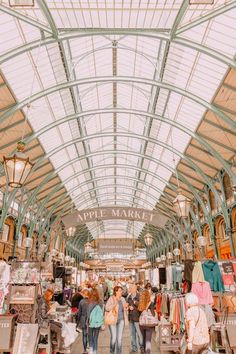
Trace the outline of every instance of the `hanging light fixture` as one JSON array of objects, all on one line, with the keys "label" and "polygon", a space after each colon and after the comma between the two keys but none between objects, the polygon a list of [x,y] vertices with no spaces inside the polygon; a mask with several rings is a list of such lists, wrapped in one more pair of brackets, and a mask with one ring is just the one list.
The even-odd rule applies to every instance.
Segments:
[{"label": "hanging light fixture", "polygon": [[192,247],[191,243],[187,242],[185,244],[185,248],[186,252],[190,253],[191,251],[192,253]]},{"label": "hanging light fixture", "polygon": [[22,186],[25,182],[33,166],[33,165],[29,160],[29,158],[25,155],[24,151],[25,147],[25,143],[23,141],[19,141],[17,144],[17,151],[13,156],[9,157],[3,157],[3,164],[5,172],[7,177],[8,183],[9,186],[13,188],[21,188]]},{"label": "hanging light fixture", "polygon": [[71,264],[74,264],[75,262],[75,258],[73,257],[72,256],[70,260]]},{"label": "hanging light fixture", "polygon": [[180,254],[180,249],[179,248],[175,248],[173,251],[173,253],[175,256],[179,256]]},{"label": "hanging light fixture", "polygon": [[87,242],[84,246],[85,253],[87,253],[91,252],[92,248],[92,246],[90,242]]},{"label": "hanging light fixture", "polygon": [[174,200],[173,203],[173,207],[178,216],[182,218],[186,218],[188,217],[190,208],[191,200],[185,196],[182,192],[181,188],[178,188],[177,191],[177,196]]},{"label": "hanging light fixture", "polygon": [[197,241],[197,245],[200,247],[205,247],[207,243],[207,241],[205,237],[203,236],[199,236],[196,241]]},{"label": "hanging light fixture", "polygon": [[161,262],[161,258],[159,257],[157,257],[156,260],[157,263],[160,263]]},{"label": "hanging light fixture", "polygon": [[161,261],[165,261],[166,260],[166,256],[165,255],[161,255],[160,259],[161,257]]},{"label": "hanging light fixture", "polygon": [[147,247],[150,247],[152,245],[153,241],[153,236],[149,233],[147,233],[144,237],[144,241]]},{"label": "hanging light fixture", "polygon": [[166,256],[168,260],[169,258],[169,260],[173,259],[173,254],[170,252],[168,252]]},{"label": "hanging light fixture", "polygon": [[33,242],[32,238],[28,237],[25,237],[23,241],[23,247],[28,248],[28,249],[32,248]]},{"label": "hanging light fixture", "polygon": [[69,255],[66,255],[65,258],[65,262],[70,262],[71,258]]},{"label": "hanging light fixture", "polygon": [[76,231],[76,227],[72,226],[67,229],[66,230],[66,234],[68,238],[74,237]]}]

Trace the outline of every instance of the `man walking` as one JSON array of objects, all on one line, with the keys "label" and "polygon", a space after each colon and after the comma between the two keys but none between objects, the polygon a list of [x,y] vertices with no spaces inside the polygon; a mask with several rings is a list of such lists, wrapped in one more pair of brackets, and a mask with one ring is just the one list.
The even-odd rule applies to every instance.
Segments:
[{"label": "man walking", "polygon": [[138,336],[138,341],[141,353],[144,353],[143,338],[139,325],[139,321],[140,313],[138,310],[139,298],[139,294],[137,290],[137,286],[138,285],[134,284],[130,287],[130,293],[127,298],[128,308],[128,317],[130,326],[131,338],[131,354],[136,353],[138,350],[137,342],[137,338]]}]

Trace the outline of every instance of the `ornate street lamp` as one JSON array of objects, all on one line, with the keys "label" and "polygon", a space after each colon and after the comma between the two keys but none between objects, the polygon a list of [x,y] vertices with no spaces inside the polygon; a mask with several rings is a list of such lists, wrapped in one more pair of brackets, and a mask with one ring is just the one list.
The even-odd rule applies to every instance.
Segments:
[{"label": "ornate street lamp", "polygon": [[144,237],[144,241],[147,247],[150,247],[152,245],[153,241],[153,236],[149,233],[147,233]]},{"label": "ornate street lamp", "polygon": [[33,165],[29,160],[29,158],[25,155],[24,151],[25,147],[25,143],[21,141],[17,143],[17,151],[13,156],[9,157],[3,157],[3,164],[5,172],[7,177],[8,183],[9,186],[13,188],[21,188],[22,186],[25,182],[33,166]]},{"label": "ornate street lamp", "polygon": [[74,237],[76,231],[76,227],[72,226],[70,227],[65,231],[68,238]]},{"label": "ornate street lamp", "polygon": [[181,188],[178,188],[177,191],[177,196],[174,200],[173,203],[173,207],[178,216],[182,218],[187,218],[189,214],[191,200],[185,196],[182,192]]}]

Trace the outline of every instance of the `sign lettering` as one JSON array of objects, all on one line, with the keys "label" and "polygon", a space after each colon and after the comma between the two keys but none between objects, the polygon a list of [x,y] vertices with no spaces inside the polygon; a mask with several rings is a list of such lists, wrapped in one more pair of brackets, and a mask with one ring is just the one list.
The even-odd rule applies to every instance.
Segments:
[{"label": "sign lettering", "polygon": [[164,227],[168,219],[168,217],[161,213],[156,211],[142,209],[138,208],[118,207],[105,207],[103,208],[97,208],[78,211],[63,217],[63,221],[66,227],[75,226],[81,224],[102,220],[117,219],[134,220],[153,225],[159,227]]}]

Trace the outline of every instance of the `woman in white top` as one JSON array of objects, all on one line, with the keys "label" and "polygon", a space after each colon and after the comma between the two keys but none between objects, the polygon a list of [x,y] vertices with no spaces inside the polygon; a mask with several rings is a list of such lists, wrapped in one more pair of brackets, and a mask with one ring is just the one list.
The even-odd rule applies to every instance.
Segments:
[{"label": "woman in white top", "polygon": [[187,311],[185,317],[186,326],[188,338],[187,339],[187,349],[193,353],[191,354],[203,354],[207,353],[209,344],[209,333],[206,315],[200,307],[198,303],[198,297],[192,293],[187,293],[186,296],[186,301]]}]

